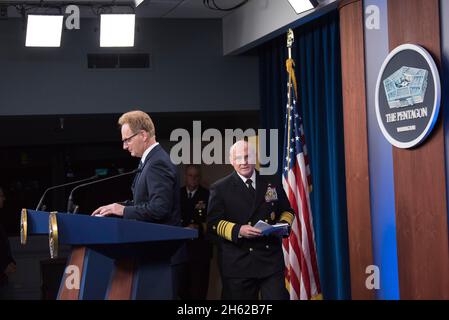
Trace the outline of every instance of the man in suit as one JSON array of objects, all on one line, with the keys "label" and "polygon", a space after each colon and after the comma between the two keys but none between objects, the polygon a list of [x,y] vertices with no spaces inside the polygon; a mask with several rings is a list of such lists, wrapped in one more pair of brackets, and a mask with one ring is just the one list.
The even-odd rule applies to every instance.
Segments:
[{"label": "man in suit", "polygon": [[133,200],[120,203],[115,203],[100,207],[94,211],[92,215],[99,216],[111,216],[109,215],[121,216],[127,219],[131,219],[178,226],[181,224],[180,208],[179,181],[176,167],[171,161],[169,156],[159,144],[156,140],[155,129],[154,125],[149,115],[142,111],[133,111],[125,113],[121,116],[118,122],[121,129],[122,140],[124,149],[130,152],[131,156],[141,158],[136,176],[132,186]]},{"label": "man in suit", "polygon": [[[93,212],[92,216],[119,216],[124,218],[176,226],[181,226],[180,206],[179,181],[177,170],[168,155],[156,140],[155,127],[149,115],[142,111],[137,110],[125,113],[119,118],[118,123],[121,129],[123,148],[129,152],[131,156],[141,158],[138,169],[132,185],[133,200],[120,203],[115,203],[100,207]],[[174,289],[174,298],[179,298],[180,287],[180,278],[183,272],[187,258],[185,250],[185,246],[181,246],[171,259]]]},{"label": "man in suit", "polygon": [[288,293],[285,287],[284,274],[284,261],[282,249],[282,237],[275,235],[262,236],[261,231],[253,226],[260,220],[273,224],[280,222],[285,222],[291,225],[294,217],[294,212],[279,180],[274,176],[262,176],[255,169],[255,149],[245,141],[239,141],[230,148],[230,161],[236,171],[213,184],[211,188],[208,209],[208,232],[219,239],[219,261],[223,284],[223,299],[246,299],[257,300],[260,293],[261,299],[272,300],[288,299]]},{"label": "man in suit", "polygon": [[181,295],[182,299],[206,300],[209,281],[210,260],[212,257],[213,246],[206,237],[206,225],[207,205],[209,197],[209,191],[200,185],[201,173],[199,166],[193,165],[188,165],[185,170],[185,179],[186,185],[180,189],[182,226],[197,229],[199,234],[198,238],[187,242],[188,262],[186,268],[186,273],[183,279],[183,291]]}]

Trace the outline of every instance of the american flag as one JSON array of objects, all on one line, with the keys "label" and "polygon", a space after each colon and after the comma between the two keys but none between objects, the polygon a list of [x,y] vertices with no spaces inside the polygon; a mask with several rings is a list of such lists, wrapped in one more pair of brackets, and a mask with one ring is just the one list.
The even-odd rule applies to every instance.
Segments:
[{"label": "american flag", "polygon": [[283,249],[286,268],[286,284],[289,291],[291,300],[322,299],[318,270],[309,193],[311,189],[311,176],[302,121],[296,103],[297,91],[296,80],[293,67],[294,63],[292,59],[288,59],[286,64],[289,76],[288,85],[285,128],[283,168],[283,186],[292,207],[295,211],[295,218],[293,222],[290,237],[283,239]]}]

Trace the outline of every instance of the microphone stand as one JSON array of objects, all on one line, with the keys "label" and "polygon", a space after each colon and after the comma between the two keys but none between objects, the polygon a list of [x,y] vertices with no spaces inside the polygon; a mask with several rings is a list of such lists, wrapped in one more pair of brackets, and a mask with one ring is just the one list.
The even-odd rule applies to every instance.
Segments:
[{"label": "microphone stand", "polygon": [[72,189],[69,196],[67,204],[67,212],[70,213],[76,213],[78,209],[78,208],[77,204],[76,206],[74,205],[73,196],[74,192],[79,189],[93,184],[98,183],[128,175],[136,173],[141,170],[139,169],[135,169],[135,170],[128,172],[123,173],[109,177],[89,182],[81,184]]},{"label": "microphone stand", "polygon": [[94,175],[94,176],[84,179],[64,184],[51,187],[47,188],[44,192],[44,193],[40,199],[38,204],[36,208],[36,211],[39,211],[42,207],[43,201],[47,193],[52,190],[64,187],[69,186],[76,184],[81,183],[98,178],[98,175]]}]

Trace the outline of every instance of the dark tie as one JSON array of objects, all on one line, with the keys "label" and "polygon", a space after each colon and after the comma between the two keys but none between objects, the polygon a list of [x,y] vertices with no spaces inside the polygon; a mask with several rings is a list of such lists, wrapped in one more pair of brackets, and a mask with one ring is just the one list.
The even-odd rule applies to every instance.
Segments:
[{"label": "dark tie", "polygon": [[252,185],[252,181],[251,179],[247,179],[246,182],[245,182],[247,186],[249,191],[250,191],[251,196],[254,198],[255,196],[255,190]]},{"label": "dark tie", "polygon": [[143,166],[143,162],[141,161],[140,160],[138,167],[139,172],[142,170]]},{"label": "dark tie", "polygon": [[192,199],[192,192],[189,192],[188,195],[188,199]]},{"label": "dark tie", "polygon": [[135,184],[136,184],[139,177],[141,173],[143,167],[143,163],[144,162],[140,161],[138,166],[137,171],[132,184],[132,189],[134,193]]}]

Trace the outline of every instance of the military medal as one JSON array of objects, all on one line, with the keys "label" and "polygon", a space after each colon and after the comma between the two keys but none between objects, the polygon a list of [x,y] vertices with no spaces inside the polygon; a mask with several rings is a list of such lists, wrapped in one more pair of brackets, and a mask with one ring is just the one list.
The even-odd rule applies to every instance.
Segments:
[{"label": "military medal", "polygon": [[197,209],[200,216],[204,215],[202,213],[205,208],[206,208],[206,203],[205,205],[204,201],[198,201],[198,202],[195,207],[196,211]]},{"label": "military medal", "polygon": [[204,201],[198,201],[198,202],[195,207],[195,209],[200,210],[201,210],[205,209],[206,205],[205,205]]},{"label": "military medal", "polygon": [[268,185],[267,190],[265,196],[265,200],[266,202],[270,202],[278,200],[277,192],[276,191],[276,187],[272,187],[271,185]]}]

